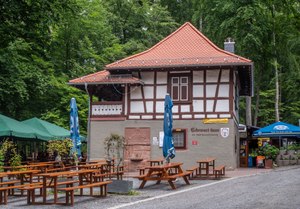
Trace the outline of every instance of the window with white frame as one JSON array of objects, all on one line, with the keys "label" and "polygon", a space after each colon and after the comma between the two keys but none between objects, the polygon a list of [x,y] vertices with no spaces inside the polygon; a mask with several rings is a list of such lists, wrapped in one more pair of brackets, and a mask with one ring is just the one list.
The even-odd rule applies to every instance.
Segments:
[{"label": "window with white frame", "polygon": [[175,149],[186,149],[186,130],[184,129],[174,129],[172,132],[173,137],[173,141]]},{"label": "window with white frame", "polygon": [[172,76],[171,79],[171,96],[174,102],[175,101],[189,101],[189,87],[188,85],[189,81],[189,77],[187,76]]}]

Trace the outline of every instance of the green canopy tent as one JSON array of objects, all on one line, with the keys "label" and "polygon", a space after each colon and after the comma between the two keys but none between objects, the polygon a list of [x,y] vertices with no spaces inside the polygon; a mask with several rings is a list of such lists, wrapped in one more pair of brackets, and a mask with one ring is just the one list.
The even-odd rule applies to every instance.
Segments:
[{"label": "green canopy tent", "polygon": [[52,138],[53,137],[49,134],[41,130],[37,130],[23,123],[9,117],[0,114],[0,137],[13,137],[25,139],[31,139],[48,140]]},{"label": "green canopy tent", "polygon": [[[61,139],[70,138],[70,131],[66,129],[49,122],[42,120],[38,118],[34,117],[35,118],[32,118],[21,122],[37,130],[39,130],[47,133],[52,136],[52,139]],[[85,138],[81,136],[81,137],[82,142]]]}]

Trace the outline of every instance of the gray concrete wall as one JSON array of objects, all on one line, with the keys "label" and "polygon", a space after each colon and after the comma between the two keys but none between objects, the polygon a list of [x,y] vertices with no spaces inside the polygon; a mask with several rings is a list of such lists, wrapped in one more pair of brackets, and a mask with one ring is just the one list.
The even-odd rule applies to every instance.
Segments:
[{"label": "gray concrete wall", "polygon": [[[207,157],[217,157],[216,164],[225,164],[227,169],[233,169],[237,167],[239,161],[238,156],[239,138],[237,128],[233,120],[229,120],[228,124],[203,124],[201,120],[174,120],[173,125],[174,129],[178,128],[187,130],[187,149],[184,150],[176,149],[176,157],[171,161],[175,162],[179,161],[184,163],[184,168],[186,168],[197,165],[196,160]],[[130,120],[126,121],[91,121],[91,154],[90,152],[91,159],[105,158],[105,153],[103,140],[112,133],[123,135],[126,127],[149,127],[151,131],[150,142],[151,140],[151,158],[155,158],[162,157],[162,148],[157,145],[153,145],[152,141],[153,137],[159,138],[159,132],[163,130],[163,120]],[[222,137],[220,131],[221,128],[229,128],[229,133],[228,137]]]}]

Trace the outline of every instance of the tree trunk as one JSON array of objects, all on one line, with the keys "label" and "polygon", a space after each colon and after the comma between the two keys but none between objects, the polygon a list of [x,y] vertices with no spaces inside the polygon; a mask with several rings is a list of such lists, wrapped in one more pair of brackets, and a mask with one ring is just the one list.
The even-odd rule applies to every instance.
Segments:
[{"label": "tree trunk", "polygon": [[275,82],[276,92],[275,107],[275,111],[276,121],[279,121],[280,119],[279,104],[280,100],[279,93],[280,95],[279,88],[279,80],[277,63],[277,59],[275,58],[274,66],[275,68]]},{"label": "tree trunk", "polygon": [[252,101],[250,96],[247,96],[246,99],[246,125],[248,126],[252,126],[252,121],[251,106],[251,101]]}]

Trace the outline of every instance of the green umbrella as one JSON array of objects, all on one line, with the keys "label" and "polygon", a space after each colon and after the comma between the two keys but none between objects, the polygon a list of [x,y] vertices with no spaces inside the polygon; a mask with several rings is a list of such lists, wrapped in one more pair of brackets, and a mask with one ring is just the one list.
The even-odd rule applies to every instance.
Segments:
[{"label": "green umbrella", "polygon": [[51,139],[52,136],[40,130],[36,130],[25,124],[16,120],[0,114],[0,136],[3,137],[8,136],[6,137],[13,136],[11,137],[26,138],[39,139],[43,140],[47,140]]},{"label": "green umbrella", "polygon": [[[38,118],[35,117],[24,121],[22,121],[22,123],[28,125],[36,130],[39,130],[47,133],[52,136],[51,139],[61,139],[70,138],[70,131],[66,129],[54,124]],[[83,138],[85,137],[80,137]]]}]

